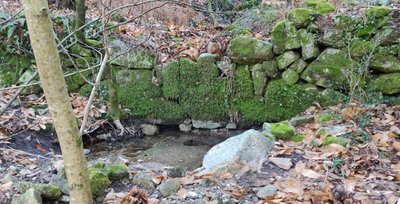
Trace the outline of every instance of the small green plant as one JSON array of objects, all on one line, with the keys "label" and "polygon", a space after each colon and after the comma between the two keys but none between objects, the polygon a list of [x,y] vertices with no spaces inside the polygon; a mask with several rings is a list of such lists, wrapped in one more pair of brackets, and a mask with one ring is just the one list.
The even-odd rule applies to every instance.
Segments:
[{"label": "small green plant", "polygon": [[331,165],[332,170],[335,172],[341,172],[341,168],[342,168],[345,162],[345,159],[341,157],[333,157]]}]

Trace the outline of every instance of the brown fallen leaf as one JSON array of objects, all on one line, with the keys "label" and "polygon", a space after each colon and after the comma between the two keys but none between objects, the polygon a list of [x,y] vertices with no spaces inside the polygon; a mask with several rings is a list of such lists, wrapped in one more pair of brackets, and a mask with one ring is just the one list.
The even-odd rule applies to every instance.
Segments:
[{"label": "brown fallen leaf", "polygon": [[395,141],[392,146],[393,146],[393,148],[396,152],[400,152],[400,142],[396,141]]},{"label": "brown fallen leaf", "polygon": [[38,150],[42,152],[46,152],[47,151],[44,147],[37,143],[36,145],[35,143],[35,146]]},{"label": "brown fallen leaf", "polygon": [[321,177],[322,177],[322,175],[313,170],[309,169],[305,169],[301,174],[306,177],[310,178],[317,179]]}]

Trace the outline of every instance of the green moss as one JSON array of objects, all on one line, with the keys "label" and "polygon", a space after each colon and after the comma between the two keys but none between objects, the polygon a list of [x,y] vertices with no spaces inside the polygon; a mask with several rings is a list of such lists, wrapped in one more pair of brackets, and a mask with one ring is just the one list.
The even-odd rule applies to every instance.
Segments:
[{"label": "green moss", "polygon": [[272,135],[274,135],[276,139],[287,140],[288,140],[295,135],[295,131],[294,128],[287,123],[283,122],[279,122],[281,123],[271,123],[271,127],[270,131]]},{"label": "green moss", "polygon": [[89,168],[89,174],[90,186],[92,194],[99,195],[103,194],[104,193],[103,191],[107,189],[111,182],[106,174],[96,169]]},{"label": "green moss", "polygon": [[180,64],[180,73],[181,89],[184,89],[188,87],[193,87],[199,84],[201,80],[199,79],[201,78],[200,73],[197,67],[197,63],[192,61],[192,60],[185,58],[181,58],[179,62]]},{"label": "green moss", "polygon": [[92,168],[101,170],[99,169],[102,169],[106,167],[106,164],[103,162],[98,162],[94,164],[90,167]]},{"label": "green moss", "polygon": [[325,128],[320,128],[316,133],[317,136],[325,136],[327,132],[327,129]]},{"label": "green moss", "polygon": [[391,8],[390,8],[386,6],[380,6],[376,7],[370,8],[365,11],[365,14],[368,18],[373,19],[381,18],[386,16],[391,13]]},{"label": "green moss", "polygon": [[29,68],[32,63],[32,59],[26,56],[22,55],[8,55],[4,54],[6,55],[0,55],[0,87],[7,87],[15,84],[18,80],[21,75]]},{"label": "green moss", "polygon": [[400,58],[399,60],[396,56],[390,55],[389,55],[386,53],[378,53],[373,55],[370,62],[370,66],[372,69],[380,71],[385,73],[389,73],[396,72],[400,71]]},{"label": "green moss", "polygon": [[180,103],[184,111],[191,119],[198,120],[226,121],[227,117],[227,107],[228,107],[226,99],[227,95],[227,91],[226,90],[227,84],[226,80],[218,79],[211,83],[206,85],[201,85],[194,87],[187,87],[183,95],[180,100]]},{"label": "green moss", "polygon": [[254,98],[243,100],[235,100],[233,105],[234,111],[238,111],[240,118],[240,122],[244,123],[245,124],[256,124],[260,123],[265,122],[267,118],[266,113],[266,107],[264,103],[260,101],[261,100],[257,97],[252,97]]},{"label": "green moss", "polygon": [[18,187],[21,193],[24,193],[31,188],[35,189],[36,190],[40,193],[43,198],[54,199],[58,199],[61,195],[61,191],[59,186],[51,184],[32,183],[30,182],[19,182],[18,185]]},{"label": "green moss", "polygon": [[80,58],[75,58],[74,61],[77,67],[83,69],[85,69],[89,67],[95,63],[96,61],[97,60],[93,57],[78,57]]},{"label": "green moss", "polygon": [[351,57],[358,59],[360,59],[368,54],[369,54],[370,50],[371,50],[371,46],[369,41],[358,39],[360,40],[353,40],[350,45],[350,51]]},{"label": "green moss", "polygon": [[300,134],[296,134],[292,136],[292,138],[291,136],[289,140],[292,141],[297,142],[301,142],[305,137],[302,135]]},{"label": "green moss", "polygon": [[251,37],[240,36],[231,40],[226,52],[229,57],[235,62],[240,64],[253,63],[261,62],[267,60],[271,59],[273,57],[272,46],[269,42],[261,41]]},{"label": "green moss", "polygon": [[118,165],[112,165],[108,167],[105,169],[107,176],[113,180],[116,180],[121,179],[127,177],[128,177],[128,167],[127,169],[126,165],[120,164],[116,164]]},{"label": "green moss", "polygon": [[84,57],[93,57],[92,51],[90,49],[84,48],[81,46],[77,44],[74,44],[74,45],[70,47],[70,50],[71,54],[76,55],[78,55]]},{"label": "green moss", "polygon": [[253,83],[252,81],[251,74],[247,65],[243,66],[237,66],[234,70],[234,86],[233,91],[234,89],[234,95],[236,99],[241,99],[252,98],[254,95]]},{"label": "green moss", "polygon": [[174,99],[179,98],[181,85],[180,84],[180,66],[179,62],[175,61],[174,62],[170,62],[167,66],[162,69],[162,82],[163,80],[162,87],[163,94],[166,98],[170,99]]},{"label": "green moss", "polygon": [[207,53],[203,53],[198,57],[197,62],[198,69],[200,76],[196,76],[198,77],[200,82],[205,84],[210,83],[220,76],[220,71],[216,64],[217,59],[217,55]]},{"label": "green moss", "polygon": [[318,39],[319,42],[324,45],[334,48],[342,48],[346,46],[346,38],[345,34],[346,34],[343,30],[335,29],[330,29],[332,30],[327,30],[321,34],[321,35]]},{"label": "green moss", "polygon": [[101,48],[103,47],[103,45],[102,41],[97,40],[93,39],[86,39],[86,43],[89,45],[94,47]]},{"label": "green moss", "polygon": [[345,148],[347,144],[346,140],[345,142],[342,138],[339,137],[329,136],[325,138],[324,139],[322,145],[323,146],[325,146],[331,144],[338,144],[344,146]]},{"label": "green moss", "polygon": [[324,0],[306,0],[305,3],[306,6],[311,9],[315,12],[319,13],[320,14],[325,14],[329,13],[333,11],[335,11],[335,7],[331,4]]},{"label": "green moss", "polygon": [[274,45],[274,52],[278,54],[283,53],[285,50],[285,34],[286,26],[285,26],[287,21],[285,20],[284,20],[275,24],[271,31],[271,38]]},{"label": "green moss", "polygon": [[358,16],[351,16],[337,15],[333,17],[334,21],[335,27],[337,29],[349,31],[352,31],[358,27],[361,22],[362,19]]},{"label": "green moss", "polygon": [[265,71],[267,76],[273,79],[275,79],[279,77],[279,73],[278,64],[276,60],[269,60],[271,61],[266,61],[262,63],[263,70]]},{"label": "green moss", "polygon": [[[251,72],[255,95],[259,96],[263,96],[266,85],[267,85],[268,79],[266,75],[265,71],[263,71],[262,66],[261,64],[256,64],[258,65],[253,66]],[[254,67],[259,67],[259,69],[255,70],[254,71]]]},{"label": "green moss", "polygon": [[326,89],[321,93],[320,97],[321,96],[320,104],[323,106],[328,106],[335,105],[341,103],[346,103],[348,97],[342,93],[338,91],[336,91],[332,89]]},{"label": "green moss", "polygon": [[90,92],[91,94],[92,86],[90,84],[86,84],[82,86],[79,90],[79,94],[82,96],[89,96]]},{"label": "green moss", "polygon": [[308,108],[315,102],[319,101],[319,93],[315,91],[306,91],[302,86],[297,84],[292,86],[288,85],[282,80],[274,80],[268,84],[264,98],[267,112],[266,113],[268,121],[280,121],[288,119],[295,116]]},{"label": "green moss", "polygon": [[76,74],[69,76],[65,78],[68,90],[68,92],[72,93],[79,92],[80,88],[86,83],[85,79],[83,78],[84,76],[87,80],[91,80],[90,76],[91,74],[92,73],[87,71],[85,72],[81,72],[81,74]]},{"label": "green moss", "polygon": [[331,114],[323,114],[319,116],[317,122],[320,123],[325,123],[331,121],[333,119]]},{"label": "green moss", "polygon": [[400,93],[400,73],[393,73],[389,74],[384,74],[380,75],[375,79],[372,82],[374,88],[385,94],[395,94]]},{"label": "green moss", "polygon": [[299,76],[297,72],[293,70],[289,69],[285,71],[282,74],[282,78],[285,82],[285,83],[289,85],[293,85],[297,83],[299,79]]},{"label": "green moss", "polygon": [[307,66],[308,64],[302,59],[300,59],[298,60],[291,65],[290,66],[289,68],[292,70],[296,71],[296,73],[300,74]]},{"label": "green moss", "polygon": [[301,28],[305,27],[311,22],[313,15],[313,11],[309,9],[305,8],[295,8],[291,10],[288,15],[288,20],[292,22],[296,28]]}]

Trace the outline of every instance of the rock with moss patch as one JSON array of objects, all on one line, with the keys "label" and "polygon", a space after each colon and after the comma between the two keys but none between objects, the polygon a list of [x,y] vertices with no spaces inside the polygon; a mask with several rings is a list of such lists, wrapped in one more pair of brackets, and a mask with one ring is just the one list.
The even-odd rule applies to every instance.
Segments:
[{"label": "rock with moss patch", "polygon": [[22,55],[11,55],[0,53],[0,87],[6,87],[14,85],[18,80],[21,74],[30,67],[32,63],[32,59],[26,56]]},{"label": "rock with moss patch", "polygon": [[43,201],[42,200],[41,193],[37,190],[33,188],[32,188],[28,190],[23,194],[17,197],[12,200],[11,204],[42,204]]},{"label": "rock with moss patch", "polygon": [[104,173],[100,170],[92,168],[89,168],[89,174],[90,186],[92,194],[97,195],[102,195],[104,194],[104,190],[106,190],[110,184],[111,183],[106,173]]},{"label": "rock with moss patch", "polygon": [[338,29],[347,31],[351,31],[350,32],[354,30],[358,27],[362,20],[359,16],[350,15],[352,16],[339,15],[336,15],[333,17],[335,28]]},{"label": "rock with moss patch", "polygon": [[311,21],[313,16],[313,12],[311,9],[303,8],[295,8],[291,10],[288,15],[288,20],[293,23],[293,25],[297,28],[302,28],[307,26]]},{"label": "rock with moss patch", "polygon": [[78,55],[84,57],[93,57],[92,50],[91,50],[87,48],[85,48],[77,44],[76,44],[72,46],[71,45],[70,50],[71,54]]},{"label": "rock with moss patch", "polygon": [[299,74],[308,66],[307,61],[306,63],[303,59],[299,59],[291,65],[290,66],[289,68],[292,70],[297,71],[295,72]]},{"label": "rock with moss patch", "polygon": [[318,41],[320,43],[326,46],[334,48],[342,48],[346,46],[345,37],[345,32],[342,30],[336,29],[332,29],[330,30],[326,30],[319,36]]},{"label": "rock with moss patch", "polygon": [[300,134],[296,134],[289,138],[290,141],[299,142],[303,141],[304,138],[306,138],[302,135]]},{"label": "rock with moss patch", "polygon": [[180,73],[179,66],[179,62],[176,61],[168,63],[168,65],[163,68],[161,72],[162,73],[161,75],[163,83],[162,86],[163,94],[166,98],[170,99],[174,99],[179,98],[180,90],[180,78],[179,71]]},{"label": "rock with moss patch", "polygon": [[207,53],[203,53],[198,57],[197,61],[197,65],[200,76],[198,76],[200,80],[201,83],[205,84],[212,83],[216,78],[220,76],[220,70],[217,65],[216,63],[218,58],[218,55]]},{"label": "rock with moss patch", "polygon": [[231,41],[227,49],[227,55],[235,62],[241,64],[251,63],[255,63],[265,61],[270,59],[273,57],[272,46],[270,43],[263,41],[250,37],[243,36],[239,36],[231,40]]},{"label": "rock with moss patch", "polygon": [[117,39],[110,42],[110,46],[112,49],[110,59],[112,59],[111,64],[127,68],[138,69],[152,69],[155,65],[155,57],[153,53],[149,50],[145,48],[138,46],[132,48],[132,46],[118,39]]},{"label": "rock with moss patch", "polygon": [[311,9],[315,12],[319,13],[320,14],[325,14],[329,13],[333,11],[335,11],[335,7],[331,4],[324,0],[306,0],[305,3],[306,6]]},{"label": "rock with moss patch", "polygon": [[276,58],[277,60],[278,66],[280,70],[284,69],[300,58],[300,55],[297,53],[293,51],[289,51],[282,54]]},{"label": "rock with moss patch", "polygon": [[370,66],[372,69],[386,73],[399,72],[400,70],[400,58],[399,60],[396,56],[390,55],[383,53],[378,53],[373,55],[370,62]]},{"label": "rock with moss patch", "polygon": [[328,122],[332,120],[332,115],[330,114],[323,114],[319,116],[317,120],[318,123],[324,123]]},{"label": "rock with moss patch", "polygon": [[284,20],[279,22],[272,28],[271,33],[271,38],[274,45],[274,52],[278,54],[282,53],[286,50],[296,49],[301,47],[301,44],[299,39],[298,36],[296,27],[290,22],[286,20]]},{"label": "rock with moss patch", "polygon": [[299,76],[297,72],[291,69],[289,69],[285,71],[282,74],[282,79],[289,85],[293,85],[297,83],[299,79]]},{"label": "rock with moss patch", "polygon": [[112,165],[106,168],[105,170],[108,177],[112,180],[119,180],[128,177],[129,175],[127,166],[122,164],[115,164],[117,165]]},{"label": "rock with moss patch", "polygon": [[262,64],[255,64],[251,69],[251,73],[253,82],[254,90],[255,95],[262,96],[263,94],[268,81],[268,79],[264,70]]},{"label": "rock with moss patch", "polygon": [[331,136],[327,136],[329,137],[324,138],[322,145],[323,146],[325,146],[331,144],[338,144],[344,146],[342,147],[346,147],[346,146],[348,142],[346,142],[343,138],[339,137]]},{"label": "rock with moss patch", "polygon": [[320,104],[323,106],[328,106],[335,105],[341,103],[345,103],[348,98],[346,95],[338,91],[331,89],[328,88],[321,92],[320,97],[321,97]]},{"label": "rock with moss patch", "polygon": [[265,115],[267,121],[272,121],[276,122],[289,119],[304,111],[317,101],[319,101],[319,92],[311,90],[307,92],[302,85],[296,84],[291,86],[287,84],[282,80],[274,80],[269,82],[264,96],[265,106],[264,106],[266,110]]},{"label": "rock with moss patch", "polygon": [[279,70],[278,65],[276,60],[269,60],[271,61],[266,61],[262,63],[263,70],[265,71],[266,75],[270,78],[275,79],[279,77]]},{"label": "rock with moss patch", "polygon": [[174,166],[176,167],[171,167],[167,168],[167,173],[168,177],[173,178],[177,178],[186,176],[186,172],[185,169],[179,166]]},{"label": "rock with moss patch", "polygon": [[366,10],[365,9],[365,14],[368,18],[373,19],[381,18],[386,16],[391,13],[391,8],[390,8],[386,6],[379,6],[377,7],[373,7]]},{"label": "rock with moss patch", "polygon": [[52,200],[56,200],[57,199],[61,196],[61,192],[60,188],[56,185],[52,184],[43,184],[39,183],[23,182],[19,182],[18,185],[18,187],[21,193],[24,193],[30,189],[34,189],[38,192],[39,192],[42,197],[46,199]]},{"label": "rock with moss patch", "polygon": [[400,73],[391,73],[389,74],[384,74],[380,75],[375,79],[372,82],[373,85],[376,89],[385,94],[396,94],[400,93]]},{"label": "rock with moss patch", "polygon": [[177,193],[180,188],[180,183],[179,179],[168,179],[158,187],[158,189],[163,197],[167,197],[175,193]]},{"label": "rock with moss patch", "polygon": [[318,57],[319,53],[319,49],[315,40],[313,34],[307,32],[306,30],[302,29],[303,30],[299,30],[299,36],[301,44],[302,56],[305,60],[312,59]]},{"label": "rock with moss patch", "polygon": [[250,69],[249,71],[249,66],[245,65],[243,66],[237,66],[234,71],[234,87],[233,87],[235,98],[240,99],[251,98],[254,96],[253,91],[253,82],[251,76]]},{"label": "rock with moss patch", "polygon": [[132,182],[134,184],[139,185],[146,188],[150,190],[154,190],[155,189],[155,185],[153,181],[152,182],[152,177],[150,177],[147,173],[143,172],[140,172],[134,176]]},{"label": "rock with moss patch", "polygon": [[295,135],[295,130],[293,126],[286,122],[282,122],[278,123],[264,123],[263,126],[263,133],[267,135],[272,135],[277,139],[284,140],[288,140],[293,136]]},{"label": "rock with moss patch", "polygon": [[318,86],[327,87],[331,87],[337,89],[345,89],[347,86],[346,71],[352,67],[354,63],[347,57],[346,52],[336,49],[328,48],[315,60],[305,69],[301,76],[302,79],[308,82],[317,84]]},{"label": "rock with moss patch", "polygon": [[357,39],[358,40],[353,40],[350,44],[350,51],[351,57],[358,59],[360,59],[365,56],[368,55],[371,49],[371,47],[370,42],[365,40]]}]

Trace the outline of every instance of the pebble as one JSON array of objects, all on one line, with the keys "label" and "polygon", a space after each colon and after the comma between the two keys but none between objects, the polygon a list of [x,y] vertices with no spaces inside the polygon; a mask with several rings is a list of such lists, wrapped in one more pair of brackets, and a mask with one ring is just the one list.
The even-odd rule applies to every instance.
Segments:
[{"label": "pebble", "polygon": [[256,195],[257,195],[258,198],[263,199],[267,199],[265,198],[274,196],[277,190],[275,186],[271,185],[266,185],[268,186],[265,186],[259,189],[259,190]]},{"label": "pebble", "polygon": [[284,169],[285,170],[289,170],[292,166],[293,165],[290,158],[285,158],[275,157],[271,157],[273,158],[269,158],[270,163],[271,162],[280,168]]}]

